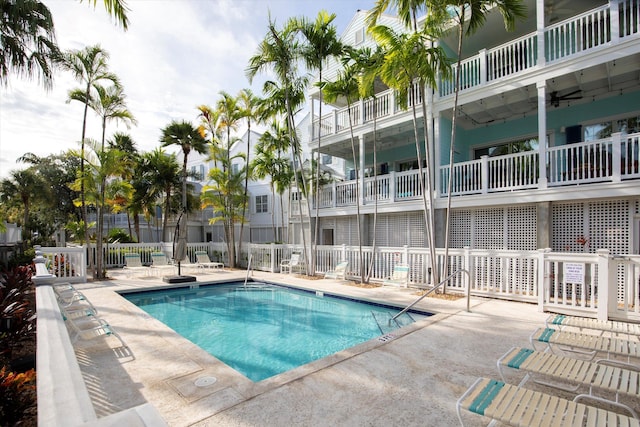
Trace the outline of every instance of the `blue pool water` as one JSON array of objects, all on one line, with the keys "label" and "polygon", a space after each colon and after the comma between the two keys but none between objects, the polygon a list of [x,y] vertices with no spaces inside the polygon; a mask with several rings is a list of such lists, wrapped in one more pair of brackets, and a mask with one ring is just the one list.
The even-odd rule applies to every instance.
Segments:
[{"label": "blue pool water", "polygon": [[400,318],[399,325],[389,326],[388,319],[399,312],[398,308],[371,304],[278,286],[252,283],[246,287],[241,283],[201,286],[195,289],[185,288],[139,292],[122,295],[124,297],[180,334],[253,381],[259,381],[332,354],[387,333],[393,329],[412,322],[429,313],[411,313]]}]

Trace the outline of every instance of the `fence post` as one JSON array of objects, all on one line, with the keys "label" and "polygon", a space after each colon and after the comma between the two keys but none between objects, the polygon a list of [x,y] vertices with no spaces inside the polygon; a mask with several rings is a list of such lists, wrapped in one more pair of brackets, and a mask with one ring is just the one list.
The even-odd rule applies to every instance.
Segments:
[{"label": "fence post", "polygon": [[603,321],[607,321],[609,318],[609,314],[611,298],[615,304],[616,298],[617,286],[617,282],[615,277],[616,269],[612,267],[616,264],[610,258],[608,249],[596,249],[598,270],[598,292],[597,315],[598,320]]},{"label": "fence post", "polygon": [[471,263],[472,263],[470,246],[464,246],[463,264],[462,268],[468,272],[468,274],[464,274],[462,275],[465,287],[469,296],[472,284],[471,276],[472,272],[472,268]]},{"label": "fence post", "polygon": [[[611,155],[612,157],[611,174],[611,178],[613,182],[621,182],[622,168],[622,134],[618,132],[611,135],[612,143],[612,151]],[[625,159],[625,169],[629,163],[630,159]],[[606,164],[602,166],[606,168]],[[627,147],[624,148],[628,151]],[[606,159],[603,161],[607,161]]]},{"label": "fence post", "polygon": [[271,255],[270,256],[270,269],[271,273],[275,273],[276,259],[276,254],[275,243],[271,243],[270,246]]},{"label": "fence post", "polygon": [[538,249],[538,276],[537,280],[538,296],[538,312],[544,312],[544,305],[546,300],[545,295],[549,278],[546,269],[546,253],[551,249],[544,249],[540,248],[542,249]]},{"label": "fence post", "polygon": [[[489,158],[486,154],[481,157],[481,190],[482,194],[488,193],[489,185]],[[450,175],[453,171],[449,171]]]}]

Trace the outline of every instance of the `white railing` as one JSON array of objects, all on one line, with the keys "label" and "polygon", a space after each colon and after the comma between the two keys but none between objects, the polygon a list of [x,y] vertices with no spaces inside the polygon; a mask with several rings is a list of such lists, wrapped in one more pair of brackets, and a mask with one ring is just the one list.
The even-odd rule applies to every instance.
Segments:
[{"label": "white railing", "polygon": [[381,176],[366,178],[364,183],[365,187],[364,194],[365,203],[373,203],[377,200],[379,202],[388,202],[391,198],[391,181],[389,175],[379,175]]},{"label": "white railing", "polygon": [[545,37],[546,61],[551,62],[565,58],[602,45],[611,41],[611,26],[609,5],[605,5],[545,28]]},{"label": "white railing", "polygon": [[[534,251],[493,250],[473,249],[450,249],[448,259],[444,260],[444,250],[440,248],[436,250],[436,265],[441,278],[459,269],[467,270],[471,275],[458,275],[449,282],[447,290],[463,294],[469,285],[472,295],[536,303],[544,310],[598,318],[640,321],[640,256],[611,257],[608,250],[599,250],[595,253],[553,253],[549,249]],[[395,265],[399,263],[410,264],[409,284],[413,287],[427,288],[434,284],[429,249],[404,247],[363,247],[362,254],[365,276],[370,273],[370,282],[381,282],[392,274]],[[358,280],[360,276],[360,254],[358,246],[317,246],[316,251],[316,276],[333,269],[340,261],[349,261],[346,277]],[[252,245],[248,249],[254,259],[261,259],[254,269],[278,273],[281,260],[287,259],[294,250],[302,252],[302,248],[285,245]]]},{"label": "white railing", "polygon": [[422,190],[420,182],[420,178],[419,170],[410,170],[412,171],[399,172],[394,174],[395,200],[412,200],[419,199],[422,195]]},{"label": "white railing", "polygon": [[79,247],[45,247],[39,248],[43,257],[47,260],[46,265],[49,272],[56,275],[58,281],[74,283],[83,283],[87,281],[87,254],[86,247],[83,246]]},{"label": "white railing", "polygon": [[357,194],[357,190],[356,181],[348,181],[344,182],[336,183],[335,188],[335,198],[336,206],[347,206],[354,205],[358,203]]},{"label": "white railing", "polygon": [[[604,47],[625,37],[636,37],[640,32],[640,0],[627,0],[618,2],[614,1],[545,28],[543,33],[532,32],[521,37],[490,49],[482,49],[478,54],[463,60],[459,67],[461,91],[479,87],[487,83],[533,71],[540,63],[540,56],[543,55],[547,63],[553,63],[561,59]],[[407,107],[421,103],[419,88],[415,85],[410,89],[408,105],[396,105],[394,93],[390,90],[377,94],[377,117],[404,113]],[[313,138],[317,140],[317,126],[321,127],[323,136],[339,133],[348,128],[345,107],[315,120]],[[354,104],[358,109],[354,116],[354,126],[360,126],[373,120],[372,100]],[[455,88],[455,79],[458,69],[454,64],[451,79],[439,79],[438,92],[440,98],[453,95]],[[538,36],[544,37],[544,52],[539,52]]]}]

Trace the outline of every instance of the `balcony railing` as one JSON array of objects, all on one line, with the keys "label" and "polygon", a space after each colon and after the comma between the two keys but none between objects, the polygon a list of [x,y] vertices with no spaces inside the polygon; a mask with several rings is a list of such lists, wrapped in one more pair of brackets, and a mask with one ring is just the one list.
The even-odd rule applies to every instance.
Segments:
[{"label": "balcony railing", "polygon": [[[619,182],[624,180],[640,178],[640,133],[625,135],[618,133],[605,139],[547,148],[543,163],[548,187],[605,182]],[[448,194],[449,177],[451,176],[451,194],[454,196],[530,190],[538,190],[540,183],[540,151],[528,151],[525,152],[493,157],[483,156],[478,160],[455,163],[451,173],[448,165],[439,167],[439,196],[444,197]],[[377,200],[378,203],[389,203],[422,199],[422,189],[418,169],[401,172],[391,172],[376,178],[368,177],[362,181],[362,204],[370,204]],[[320,189],[319,209],[349,206],[355,206],[358,202],[356,180],[337,182]]]},{"label": "balcony railing", "polygon": [[[611,3],[591,10],[545,28],[541,33],[534,32],[494,48],[481,50],[478,54],[462,61],[460,65],[460,91],[479,87],[497,80],[515,76],[521,76],[529,72],[535,67],[542,65],[541,58],[549,65],[561,60],[581,55],[608,45],[618,43],[620,40],[640,34],[640,0],[628,0]],[[372,100],[360,101],[351,105],[352,125],[356,127],[372,122],[374,117],[381,118],[403,113],[406,108],[422,103],[417,85],[411,92],[406,106],[398,106],[394,90],[388,90],[377,95],[375,113]],[[349,131],[349,124],[346,107],[334,111],[313,122],[313,128],[317,130],[319,125],[323,137]],[[458,69],[454,66],[452,79],[440,79],[438,86],[437,96],[444,98],[453,94],[455,89],[455,77]],[[538,37],[544,38],[543,52],[539,52]],[[313,131],[313,138],[317,140],[317,131]]]}]

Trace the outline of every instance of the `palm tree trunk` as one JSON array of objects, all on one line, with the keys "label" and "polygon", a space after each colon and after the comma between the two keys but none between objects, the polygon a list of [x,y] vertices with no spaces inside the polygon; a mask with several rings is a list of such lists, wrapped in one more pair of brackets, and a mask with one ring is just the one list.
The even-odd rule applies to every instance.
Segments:
[{"label": "palm tree trunk", "polygon": [[358,232],[359,259],[360,281],[364,282],[365,273],[364,272],[364,267],[362,245],[362,230],[361,225],[360,202],[360,191],[359,174],[358,161],[356,155],[354,140],[353,127],[351,113],[351,103],[349,97],[347,97],[347,103],[350,132],[352,155],[354,163],[356,180],[356,202],[357,212],[356,216]]},{"label": "palm tree trunk", "polygon": [[[86,203],[84,175],[85,173],[85,148],[86,128],[88,109],[88,101],[90,94],[90,83],[87,83],[86,94],[86,101],[83,116],[83,123],[81,141],[81,160],[80,164],[81,186],[80,192],[81,194],[81,214],[83,219],[84,239],[89,248],[88,219],[88,213]],[[92,257],[92,251],[89,251],[89,270],[95,276],[93,255]]]},{"label": "palm tree trunk", "polygon": [[247,119],[247,149],[246,153],[247,157],[245,162],[246,164],[245,173],[244,188],[243,197],[244,203],[242,209],[241,221],[240,228],[240,234],[239,251],[241,254],[243,232],[244,228],[244,220],[246,213],[246,208],[248,204],[247,198],[248,194],[249,165],[250,157],[250,149],[251,127],[251,121]]}]

